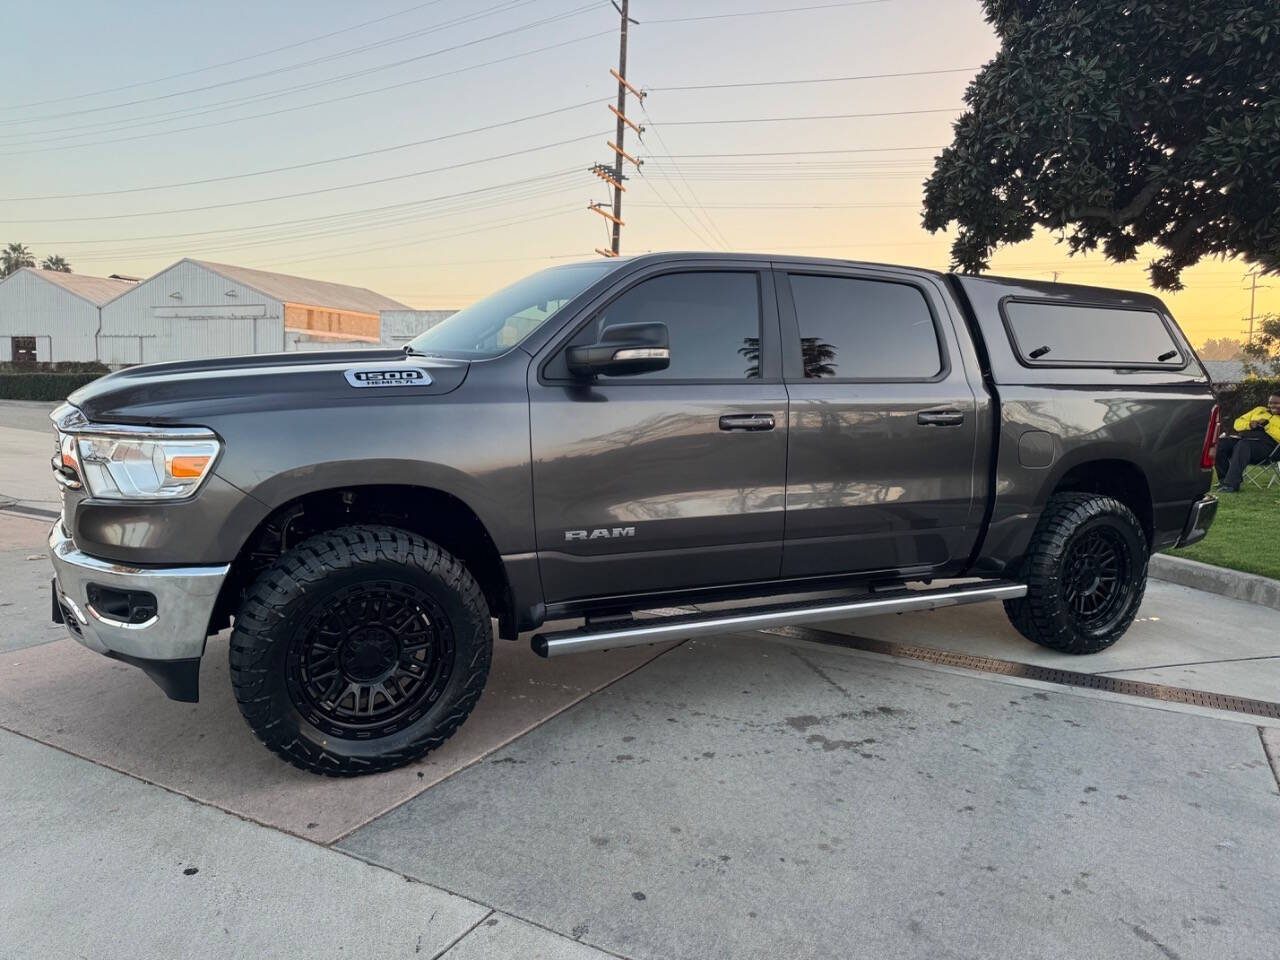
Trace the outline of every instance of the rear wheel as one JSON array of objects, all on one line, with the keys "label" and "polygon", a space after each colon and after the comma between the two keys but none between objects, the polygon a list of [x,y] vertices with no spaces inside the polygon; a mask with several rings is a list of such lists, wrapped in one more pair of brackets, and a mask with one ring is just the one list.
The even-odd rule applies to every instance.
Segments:
[{"label": "rear wheel", "polygon": [[1005,602],[1005,610],[1016,629],[1033,642],[1065,653],[1086,654],[1101,651],[1116,642],[1129,628],[1141,604],[1147,579],[1148,547],[1143,529],[1131,510],[1114,498],[1086,493],[1062,493],[1051,498],[1038,523],[1023,568],[1028,590],[1026,597]]},{"label": "rear wheel", "polygon": [[230,654],[232,683],[241,712],[263,744],[291,763],[313,772],[341,776],[377,772],[406,764],[445,742],[470,714],[487,679],[492,643],[489,613],[481,588],[460,561],[424,538],[390,526],[352,526],[311,537],[277,560],[253,585],[237,613]]}]

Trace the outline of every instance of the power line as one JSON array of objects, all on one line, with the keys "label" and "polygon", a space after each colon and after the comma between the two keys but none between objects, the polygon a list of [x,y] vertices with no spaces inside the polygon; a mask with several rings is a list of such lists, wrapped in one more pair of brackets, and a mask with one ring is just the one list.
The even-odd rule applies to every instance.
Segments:
[{"label": "power line", "polygon": [[119,86],[43,100],[5,106],[0,108],[4,110],[14,110],[28,107],[41,106],[77,99],[83,99],[150,85],[214,70],[293,49],[402,16],[415,11],[438,4],[443,0],[429,0],[399,11],[333,31],[260,52],[154,79],[134,82]]},{"label": "power line", "polygon": [[[49,114],[33,118],[18,118],[0,121],[0,125],[6,126],[101,112],[198,93],[272,76],[347,57],[379,47],[401,42],[454,26],[478,20],[493,13],[507,12],[514,7],[526,5],[535,0],[504,0],[494,6],[408,34],[368,44],[294,64],[279,67],[254,74],[197,87],[95,107]],[[482,37],[460,43],[423,55],[404,59],[393,64],[371,69],[384,69],[474,45],[597,9],[596,4],[585,4],[548,17]]]},{"label": "power line", "polygon": [[418,207],[441,200],[519,185],[549,180],[578,172],[578,167],[573,167],[533,177],[458,194],[450,194],[423,200],[404,201],[396,203],[313,217],[291,219],[263,224],[189,232],[117,238],[80,240],[38,240],[31,243],[43,247],[162,240],[169,240],[237,233],[338,221],[344,218],[371,215],[380,216],[393,211]]},{"label": "power line", "polygon": [[63,223],[114,220],[198,212],[244,206],[336,192],[344,190],[399,181],[425,175],[466,167],[478,163],[505,159],[599,137],[601,133],[592,133],[539,146],[408,173],[286,194],[191,207],[84,217],[30,219],[2,222],[12,224]]},{"label": "power line", "polygon": [[0,157],[26,155],[141,140],[157,137],[170,137],[174,134],[229,125],[246,121],[276,116],[300,110],[346,101],[447,77],[549,51],[600,37],[613,32],[605,30],[499,58],[431,75],[341,96],[299,105],[202,124],[126,137],[77,143],[58,147],[0,153]]},{"label": "power line", "polygon": [[[732,246],[699,200],[678,164],[673,160],[668,152],[664,154],[688,190],[689,196],[696,206],[694,213],[695,218],[700,214],[711,236],[716,239],[724,249],[728,249]],[[663,151],[668,151],[667,145],[663,139],[660,131],[653,122],[646,105],[641,100],[641,107]],[[684,199],[678,187],[667,178],[678,198]],[[665,173],[659,169],[659,173],[666,177]]]},{"label": "power line", "polygon": [[[141,127],[161,125],[183,119],[211,114],[241,106],[282,98],[292,94],[343,83],[349,80],[395,68],[406,63],[433,57],[457,48],[449,47],[391,63],[364,68],[344,74],[327,77],[273,90],[261,91],[224,100],[152,114],[91,122],[78,122],[70,126],[38,131],[22,131],[5,136],[9,146],[24,146],[73,139],[78,136],[114,133]],[[538,50],[501,58],[488,63],[497,63],[519,56],[564,45],[566,40]],[[421,79],[433,79],[476,68],[472,65]],[[348,98],[339,97],[311,104],[312,106]],[[89,127],[114,128],[89,131]],[[62,134],[58,136],[45,136],[45,134]],[[28,139],[15,140],[14,136]],[[290,109],[296,109],[306,105],[299,105]],[[362,95],[374,91],[364,91]]]},{"label": "power line", "polygon": [[0,203],[56,200],[118,195],[200,185],[237,180],[291,171],[373,156],[431,144],[568,112],[588,106],[598,105],[601,101],[594,99],[567,106],[438,136],[325,159],[243,173],[194,180],[102,191],[38,196],[0,198]]},{"label": "power line", "polygon": [[980,68],[974,67],[929,70],[802,79],[699,84],[647,88],[647,92],[664,92],[780,86],[858,81],[876,79],[904,78],[959,73],[972,73]]},{"label": "power line", "polygon": [[782,8],[682,17],[664,18],[642,21],[645,25],[689,22],[803,12],[870,5],[891,2],[891,0],[842,0],[842,2],[787,8]]},{"label": "power line", "polygon": [[943,113],[954,113],[960,108],[952,107],[949,108],[936,108],[847,114],[736,118],[721,118],[701,120],[667,121],[662,125],[673,126],[783,122],[815,120],[830,120],[872,118]]},{"label": "power line", "polygon": [[723,153],[705,153],[667,154],[668,157],[684,159],[701,158],[717,158],[783,156],[824,155],[850,153],[885,152],[917,150],[942,150],[944,145],[932,146],[869,147],[791,151],[741,152]]}]

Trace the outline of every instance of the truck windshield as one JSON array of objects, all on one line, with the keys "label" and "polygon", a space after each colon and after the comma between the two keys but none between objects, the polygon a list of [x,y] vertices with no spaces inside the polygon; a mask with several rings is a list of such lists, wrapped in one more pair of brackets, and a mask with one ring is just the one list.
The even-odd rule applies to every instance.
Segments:
[{"label": "truck windshield", "polygon": [[565,304],[617,266],[607,261],[569,265],[548,269],[525,278],[459,311],[412,340],[405,346],[408,352],[458,359],[489,359],[505,353],[554,316]]}]

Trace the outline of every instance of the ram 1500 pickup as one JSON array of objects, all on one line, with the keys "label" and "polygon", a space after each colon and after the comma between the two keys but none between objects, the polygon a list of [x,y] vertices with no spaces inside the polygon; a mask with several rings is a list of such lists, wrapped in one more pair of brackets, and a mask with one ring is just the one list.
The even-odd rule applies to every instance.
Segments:
[{"label": "ram 1500 pickup", "polygon": [[[1119,640],[1140,608],[1151,552],[1203,538],[1217,507],[1209,491],[1217,413],[1206,372],[1162,302],[1146,294],[840,261],[741,255],[661,254],[560,266],[532,275],[457,313],[397,350],[220,358],[139,366],[110,374],[75,392],[54,415],[62,515],[50,534],[55,617],[89,648],[141,667],[174,699],[194,701],[207,637],[229,627],[230,678],[242,713],[263,744],[300,768],[338,776],[400,766],[439,745],[465,721],[485,686],[493,644],[568,618],[583,625],[533,635],[533,650],[544,656],[774,625],[1001,599],[1014,626],[1029,640],[1067,653],[1090,654]],[[736,599],[728,612],[635,616],[642,611]]]}]

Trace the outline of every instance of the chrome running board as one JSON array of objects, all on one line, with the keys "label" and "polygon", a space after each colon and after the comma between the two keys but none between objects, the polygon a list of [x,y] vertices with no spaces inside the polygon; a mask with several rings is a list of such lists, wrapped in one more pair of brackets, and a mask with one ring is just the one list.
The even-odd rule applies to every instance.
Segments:
[{"label": "chrome running board", "polygon": [[721,633],[915,611],[995,600],[1017,599],[1026,595],[1027,586],[1007,580],[935,589],[904,590],[889,596],[870,594],[864,598],[820,603],[779,605],[630,621],[623,627],[613,626],[602,629],[583,628],[535,635],[531,642],[534,652],[543,657],[640,645]]}]

